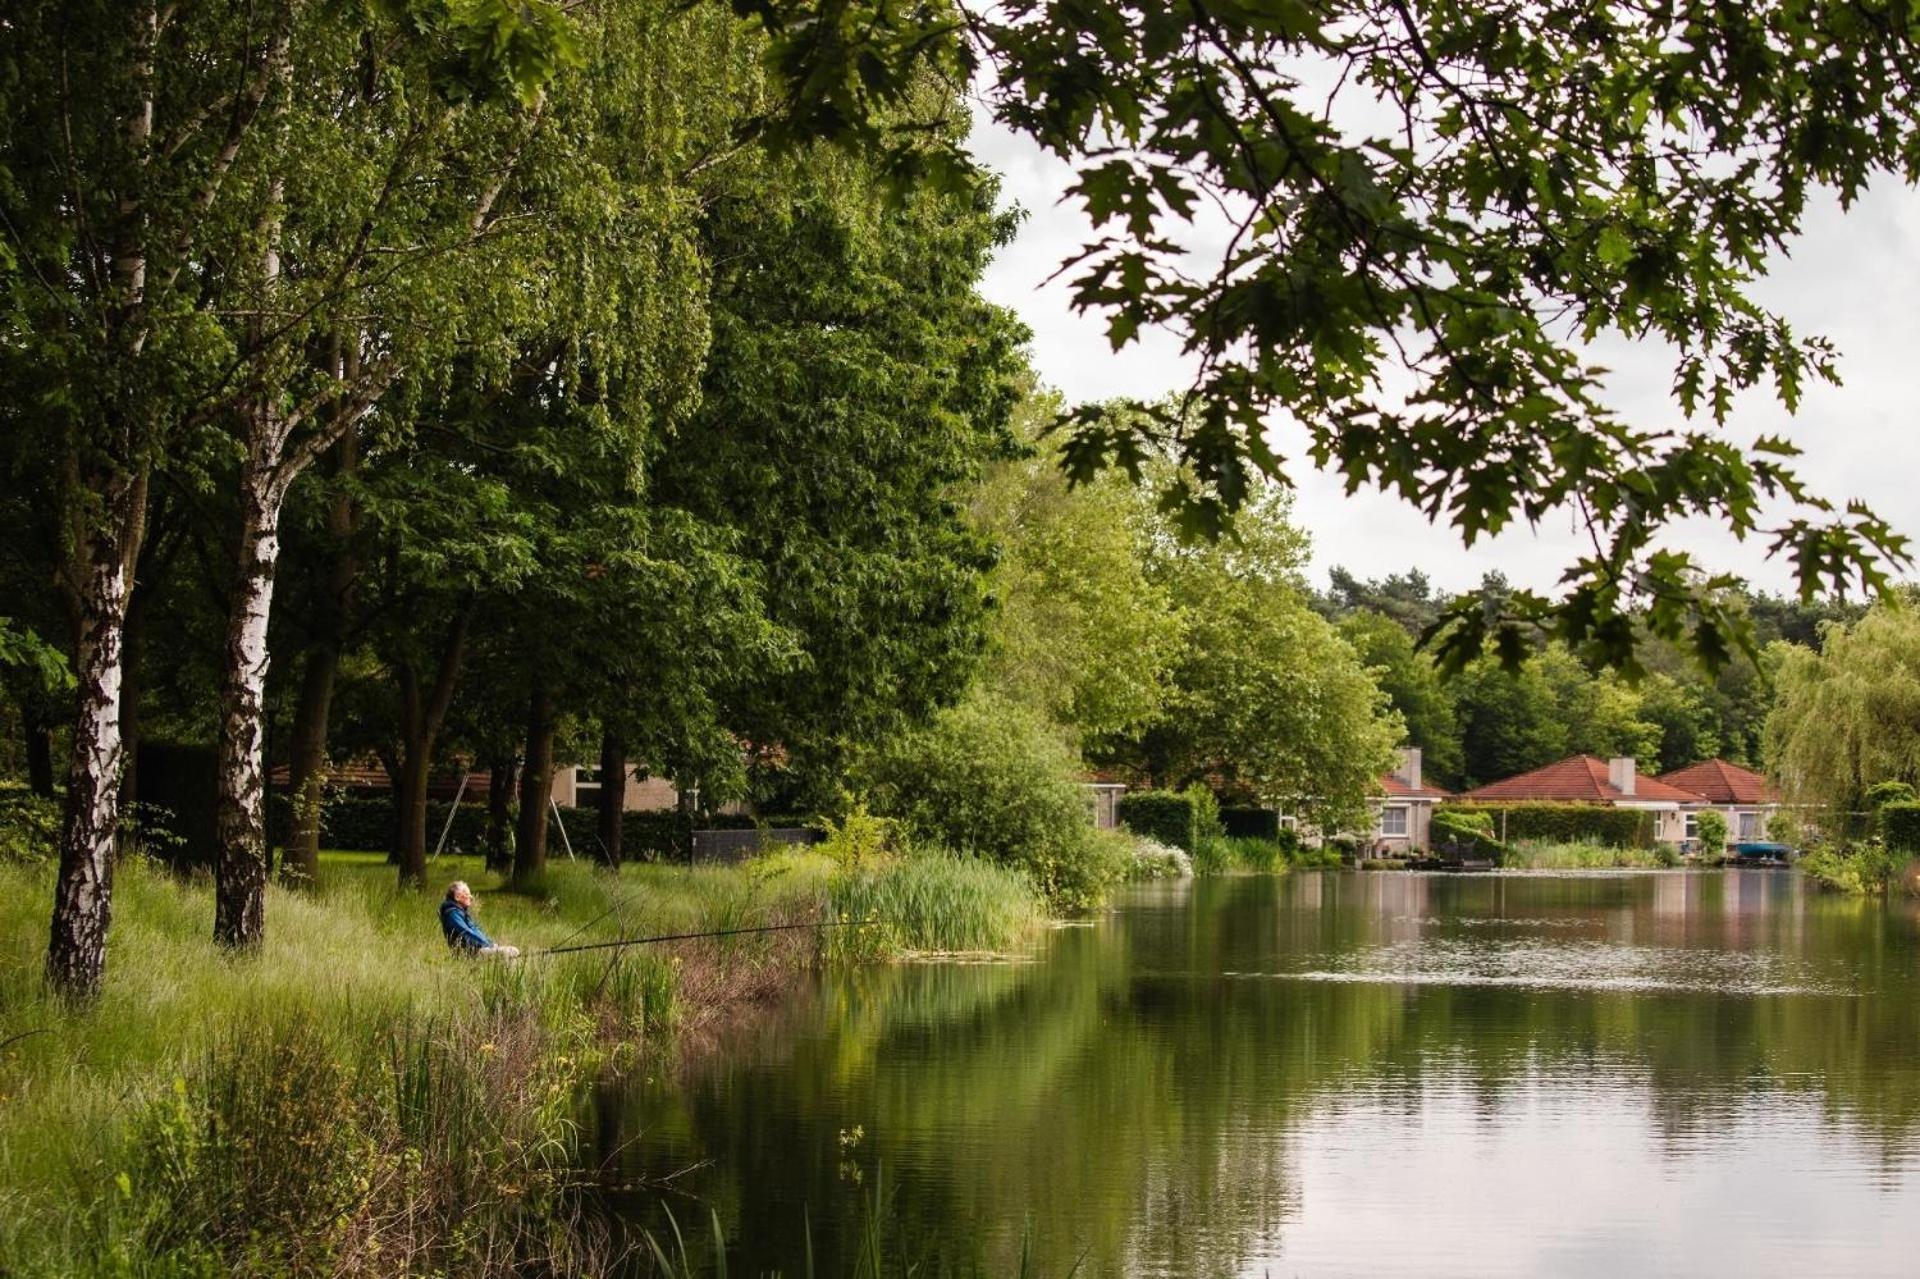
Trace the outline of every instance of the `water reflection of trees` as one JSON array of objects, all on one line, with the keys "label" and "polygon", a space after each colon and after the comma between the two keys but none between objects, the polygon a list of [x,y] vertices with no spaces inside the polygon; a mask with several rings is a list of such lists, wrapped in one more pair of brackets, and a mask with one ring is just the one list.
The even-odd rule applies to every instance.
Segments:
[{"label": "water reflection of trees", "polygon": [[[1470,1089],[1477,1113],[1496,1120],[1511,1090],[1543,1080],[1570,1089],[1625,1080],[1646,1096],[1651,1125],[1679,1147],[1784,1090],[1818,1090],[1832,1119],[1894,1163],[1910,1155],[1920,1104],[1920,983],[1915,980],[1916,923],[1909,913],[1811,895],[1793,875],[1676,876],[1447,881],[1396,875],[1330,875],[1203,885],[1193,908],[1174,898],[1053,939],[1043,964],[878,969],[830,984],[812,1004],[673,1090],[639,1097],[607,1141],[650,1127],[628,1156],[651,1168],[709,1159],[690,1184],[720,1208],[747,1272],[793,1266],[806,1215],[824,1274],[849,1253],[879,1168],[892,1180],[890,1228],[908,1255],[972,1253],[989,1274],[1009,1270],[1026,1222],[1043,1271],[1102,1274],[1226,1273],[1269,1245],[1294,1208],[1287,1135],[1331,1097],[1363,1090],[1414,1111],[1432,1081]],[[1516,937],[1554,947],[1643,946],[1680,972],[1709,957],[1749,955],[1854,994],[1733,995],[1706,990],[1614,992],[1509,986],[1306,981],[1270,976],[1336,966],[1385,948],[1451,939],[1491,953]]]}]

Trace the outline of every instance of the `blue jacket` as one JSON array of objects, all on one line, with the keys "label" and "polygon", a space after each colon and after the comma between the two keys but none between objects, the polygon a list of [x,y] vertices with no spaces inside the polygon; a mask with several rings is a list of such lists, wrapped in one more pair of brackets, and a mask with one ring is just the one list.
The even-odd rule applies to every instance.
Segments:
[{"label": "blue jacket", "polygon": [[474,950],[493,945],[492,941],[472,919],[467,910],[450,898],[442,900],[439,909],[440,922],[448,945],[457,949]]}]

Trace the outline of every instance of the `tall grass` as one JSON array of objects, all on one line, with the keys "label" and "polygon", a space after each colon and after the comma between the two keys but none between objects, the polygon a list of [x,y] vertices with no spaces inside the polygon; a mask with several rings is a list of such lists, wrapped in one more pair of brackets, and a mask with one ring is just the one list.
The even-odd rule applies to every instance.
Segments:
[{"label": "tall grass", "polygon": [[835,959],[879,958],[894,952],[965,952],[1004,951],[1022,940],[1043,917],[1043,904],[1024,873],[984,859],[923,851],[874,868],[846,873],[832,882],[831,909],[843,926],[823,934],[823,944]]},{"label": "tall grass", "polygon": [[1522,841],[1509,845],[1502,859],[1502,866],[1513,869],[1550,870],[1634,868],[1643,869],[1678,865],[1678,858],[1671,848],[1664,846],[1649,848],[1614,847],[1587,843]]},{"label": "tall grass", "polygon": [[[557,1205],[570,1148],[563,1103],[610,1054],[628,1053],[699,1008],[760,992],[794,972],[790,935],[496,962],[453,957],[441,941],[433,896],[398,891],[381,859],[329,856],[314,892],[269,891],[267,939],[259,955],[234,959],[211,943],[211,889],[129,859],[118,869],[106,989],[96,1003],[76,1010],[50,997],[40,977],[52,868],[0,864],[0,1274],[253,1272],[278,1269],[373,1274],[590,1270],[595,1248]],[[494,937],[530,947],[817,917],[831,867],[797,858],[777,870],[630,868],[618,876],[565,864],[532,896],[492,891],[477,861],[444,858],[436,868],[481,890],[480,921]]]},{"label": "tall grass", "polygon": [[1293,868],[1309,850],[1280,841],[1254,836],[1201,836],[1192,855],[1195,874],[1214,875],[1240,873],[1279,874]]}]

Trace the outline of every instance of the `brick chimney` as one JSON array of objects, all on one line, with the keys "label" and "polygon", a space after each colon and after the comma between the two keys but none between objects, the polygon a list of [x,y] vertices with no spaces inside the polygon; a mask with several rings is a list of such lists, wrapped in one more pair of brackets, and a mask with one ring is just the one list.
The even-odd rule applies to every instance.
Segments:
[{"label": "brick chimney", "polygon": [[1410,788],[1417,790],[1422,788],[1422,749],[1418,747],[1406,747],[1400,751],[1400,765],[1395,775]]},{"label": "brick chimney", "polygon": [[1609,761],[1608,774],[1610,784],[1624,795],[1631,798],[1636,792],[1636,760],[1631,757],[1615,757]]}]

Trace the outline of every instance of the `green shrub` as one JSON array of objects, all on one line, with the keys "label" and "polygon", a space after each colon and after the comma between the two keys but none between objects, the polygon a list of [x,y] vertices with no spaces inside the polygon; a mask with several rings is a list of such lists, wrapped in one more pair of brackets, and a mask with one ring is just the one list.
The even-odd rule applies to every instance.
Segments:
[{"label": "green shrub", "polygon": [[1807,876],[1822,887],[1856,896],[1880,895],[1885,893],[1895,873],[1894,859],[1883,846],[1872,844],[1858,844],[1839,849],[1825,849],[1809,854],[1800,860],[1799,867]]},{"label": "green shrub", "polygon": [[1430,824],[1429,843],[1434,852],[1457,858],[1490,859],[1505,864],[1507,849],[1493,837],[1493,817],[1487,812],[1443,806],[1435,810]]},{"label": "green shrub", "polygon": [[61,823],[60,801],[21,790],[0,793],[0,862],[28,863],[52,860],[57,854]]},{"label": "green shrub", "polygon": [[1226,834],[1217,797],[1210,788],[1196,782],[1185,788],[1181,793],[1192,800],[1196,832],[1197,837],[1219,837]]},{"label": "green shrub", "polygon": [[1648,811],[1599,805],[1543,803],[1483,804],[1443,804],[1436,814],[1445,812],[1485,814],[1491,821],[1487,831],[1511,844],[1532,840],[1547,842],[1593,843],[1619,847],[1651,848],[1655,843],[1655,815]]},{"label": "green shrub", "polygon": [[1338,869],[1344,864],[1340,848],[1330,845],[1317,848],[1299,847],[1290,860],[1294,868],[1304,870],[1329,870]]},{"label": "green shrub", "polygon": [[1877,811],[1891,804],[1913,804],[1917,797],[1913,785],[1901,780],[1885,780],[1868,786],[1864,796],[1867,809]]},{"label": "green shrub", "polygon": [[1121,797],[1118,807],[1119,820],[1132,832],[1195,853],[1203,832],[1198,802],[1191,788],[1184,792],[1157,790],[1130,792]]},{"label": "green shrub", "polygon": [[1714,854],[1722,852],[1727,845],[1728,827],[1725,815],[1717,810],[1704,810],[1696,816],[1697,837],[1702,850]]},{"label": "green shrub", "polygon": [[856,869],[879,865],[901,851],[898,830],[893,820],[871,814],[863,804],[856,804],[840,822],[828,819],[823,823],[825,838],[815,849],[843,869]]},{"label": "green shrub", "polygon": [[1098,903],[1109,886],[1124,878],[1129,851],[1120,843],[1100,837],[1091,822],[1077,777],[1077,759],[1047,722],[1027,709],[985,696],[944,711],[931,725],[899,735],[862,761],[860,774],[874,812],[899,820],[910,841],[1023,868],[1054,909],[1085,909]]},{"label": "green shrub", "polygon": [[1920,803],[1908,802],[1890,802],[1879,807],[1876,817],[1884,843],[1888,851],[1908,855],[1920,855]]}]

